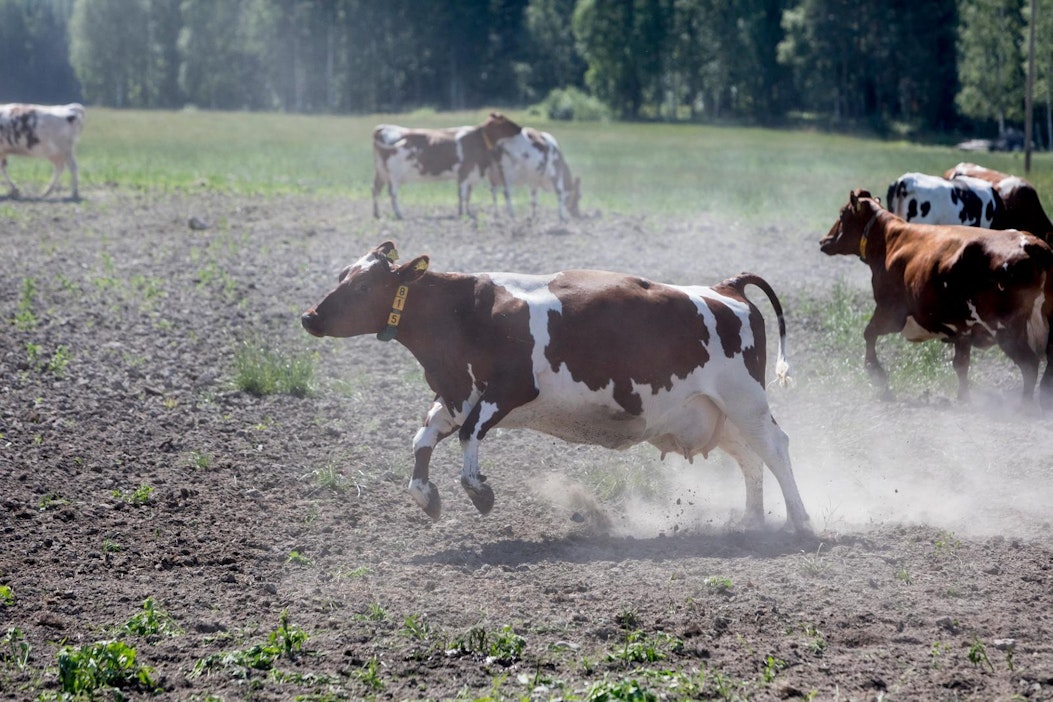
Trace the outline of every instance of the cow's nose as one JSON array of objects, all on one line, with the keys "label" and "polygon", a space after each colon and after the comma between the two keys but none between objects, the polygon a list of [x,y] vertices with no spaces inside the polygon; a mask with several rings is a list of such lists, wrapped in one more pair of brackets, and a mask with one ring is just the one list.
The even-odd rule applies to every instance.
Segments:
[{"label": "cow's nose", "polygon": [[314,333],[314,328],[317,318],[317,314],[314,310],[310,310],[301,314],[301,324],[305,330],[313,334]]}]

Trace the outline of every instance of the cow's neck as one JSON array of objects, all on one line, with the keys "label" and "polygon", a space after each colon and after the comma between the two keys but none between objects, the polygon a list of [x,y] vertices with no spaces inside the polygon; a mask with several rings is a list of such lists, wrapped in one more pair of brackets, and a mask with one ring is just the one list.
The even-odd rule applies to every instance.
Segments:
[{"label": "cow's neck", "polygon": [[859,253],[860,259],[869,264],[878,263],[883,264],[884,254],[886,250],[886,229],[882,220],[883,210],[877,209],[867,222],[861,235]]},{"label": "cow's neck", "polygon": [[410,286],[395,338],[413,354],[429,376],[441,373],[445,365],[451,360],[449,349],[461,347],[460,337],[463,333],[463,326],[458,319],[459,315],[467,314],[473,307],[474,278],[466,275],[428,272]]}]

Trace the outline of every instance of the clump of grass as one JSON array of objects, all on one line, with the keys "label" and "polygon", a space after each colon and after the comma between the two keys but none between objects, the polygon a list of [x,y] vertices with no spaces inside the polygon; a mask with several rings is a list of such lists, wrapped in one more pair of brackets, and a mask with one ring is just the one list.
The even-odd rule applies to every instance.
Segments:
[{"label": "clump of grass", "polygon": [[140,636],[177,636],[182,634],[182,630],[171,616],[161,608],[156,605],[152,597],[148,597],[143,603],[141,611],[134,615],[125,623],[123,630],[128,633]]},{"label": "clump of grass", "polygon": [[26,669],[31,651],[31,646],[26,640],[25,634],[19,627],[10,627],[0,639],[0,661],[6,666],[13,666],[21,671]]},{"label": "clump of grass", "polygon": [[651,663],[665,659],[670,652],[679,652],[683,647],[683,642],[678,638],[660,631],[653,635],[649,635],[645,632],[640,630],[634,630],[626,633],[624,644],[621,648],[608,654],[607,659],[611,661],[620,661],[628,665],[634,663]]},{"label": "clump of grass", "polygon": [[113,492],[113,496],[130,504],[141,506],[148,504],[154,491],[153,487],[143,482],[133,491],[127,492],[116,489]]},{"label": "clump of grass", "polygon": [[10,606],[14,604],[14,595],[10,586],[6,585],[0,585],[0,606]]},{"label": "clump of grass", "polygon": [[267,642],[254,645],[246,649],[210,654],[197,662],[189,675],[191,678],[209,674],[218,670],[229,669],[237,677],[247,677],[249,670],[272,670],[275,662],[282,657],[294,659],[303,651],[303,646],[310,637],[307,633],[288,622],[288,610],[283,610],[280,616],[278,628],[268,634]]},{"label": "clump of grass", "polygon": [[266,347],[259,341],[244,341],[235,352],[234,363],[235,367],[234,384],[238,389],[260,397],[277,393],[288,394],[301,397],[309,394],[312,390],[317,356],[316,352],[304,352],[297,354],[286,354]]},{"label": "clump of grass", "polygon": [[32,329],[37,325],[37,320],[32,308],[36,294],[36,285],[34,279],[28,277],[23,279],[22,290],[14,320],[15,327],[21,331],[27,331]]},{"label": "clump of grass", "polygon": [[153,668],[137,664],[135,649],[120,641],[103,641],[76,647],[66,646],[58,653],[59,677],[62,691],[78,697],[94,698],[97,693],[108,688],[140,687],[148,691],[158,691],[159,687],[152,679]]}]

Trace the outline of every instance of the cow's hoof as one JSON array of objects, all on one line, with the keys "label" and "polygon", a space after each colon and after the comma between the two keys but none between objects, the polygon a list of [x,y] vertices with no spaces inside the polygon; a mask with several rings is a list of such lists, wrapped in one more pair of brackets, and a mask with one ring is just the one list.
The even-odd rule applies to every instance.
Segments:
[{"label": "cow's hoof", "polygon": [[423,489],[419,488],[420,483],[412,480],[409,489],[410,495],[414,500],[433,521],[437,521],[440,518],[442,509],[441,498],[435,485],[430,481],[427,482]]},{"label": "cow's hoof", "polygon": [[479,512],[484,515],[488,514],[492,510],[494,503],[494,494],[492,489],[482,480],[486,480],[480,476],[480,481],[478,486],[471,486],[467,480],[462,479],[462,485],[474,505]]}]

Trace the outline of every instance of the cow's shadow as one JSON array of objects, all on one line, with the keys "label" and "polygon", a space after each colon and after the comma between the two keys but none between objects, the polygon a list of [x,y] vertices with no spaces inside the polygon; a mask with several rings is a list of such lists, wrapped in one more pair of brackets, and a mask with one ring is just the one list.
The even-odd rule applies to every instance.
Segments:
[{"label": "cow's shadow", "polygon": [[37,195],[28,195],[24,193],[14,194],[9,193],[0,194],[0,202],[11,203],[17,202],[28,203],[50,202],[55,203],[68,203],[75,204],[84,202],[84,198],[80,196],[75,197],[71,195],[59,196],[52,194],[47,196]]},{"label": "cow's shadow", "polygon": [[486,543],[477,548],[452,548],[411,558],[409,562],[421,565],[452,565],[474,569],[487,565],[495,567],[510,567],[554,561],[569,563],[620,562],[624,560],[664,561],[693,558],[771,558],[800,553],[815,553],[824,541],[819,536],[794,534],[781,531],[738,531],[715,534],[689,534],[646,538],[572,535],[564,538],[538,541],[507,539]]}]

